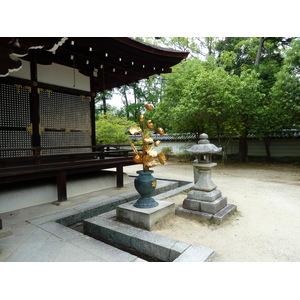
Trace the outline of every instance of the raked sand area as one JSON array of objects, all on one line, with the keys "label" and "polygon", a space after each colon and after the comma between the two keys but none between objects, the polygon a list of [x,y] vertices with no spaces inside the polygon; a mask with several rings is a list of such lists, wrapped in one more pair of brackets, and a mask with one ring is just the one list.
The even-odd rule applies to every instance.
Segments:
[{"label": "raked sand area", "polygon": [[[220,225],[209,224],[176,216],[172,216],[157,226],[153,232],[193,244],[197,244],[215,250],[215,255],[212,261],[219,262],[300,262],[300,167],[291,164],[239,163],[223,164],[219,162],[212,172],[212,178],[218,188],[227,199],[228,203],[237,205],[237,212],[230,216]],[[191,163],[180,163],[169,161],[167,165],[155,167],[153,176],[160,178],[172,178],[193,181],[193,171]],[[181,206],[186,194],[182,193],[165,200],[176,202],[176,206]],[[140,164],[124,168],[126,172],[133,175],[140,169]]]}]

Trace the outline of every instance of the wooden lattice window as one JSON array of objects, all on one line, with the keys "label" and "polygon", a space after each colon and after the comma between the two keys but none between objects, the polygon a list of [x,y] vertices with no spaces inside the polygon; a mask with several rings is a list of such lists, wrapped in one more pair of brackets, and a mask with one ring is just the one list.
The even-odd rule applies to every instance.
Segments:
[{"label": "wooden lattice window", "polygon": [[[91,122],[90,97],[79,96],[44,90],[41,90],[39,94],[40,104],[40,124],[43,131],[41,134],[41,147],[62,147],[91,146]],[[90,152],[91,148],[86,148],[82,149],[54,149],[44,150],[42,154],[59,154],[79,152]]]},{"label": "wooden lattice window", "polygon": [[[0,148],[27,148],[31,147],[31,135],[27,130],[30,126],[30,88],[15,85],[0,83]],[[19,150],[17,151],[1,151],[0,158],[9,157],[14,157],[27,156],[31,155],[31,150]]]}]

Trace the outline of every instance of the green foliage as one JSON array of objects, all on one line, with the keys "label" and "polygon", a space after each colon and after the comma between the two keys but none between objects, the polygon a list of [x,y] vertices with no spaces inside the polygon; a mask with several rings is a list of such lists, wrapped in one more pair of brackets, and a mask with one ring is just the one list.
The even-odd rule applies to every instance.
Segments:
[{"label": "green foliage", "polygon": [[[173,67],[173,73],[163,76],[165,84],[163,86],[163,95],[162,97],[163,101],[158,104],[154,116],[156,123],[165,128],[169,133],[174,132],[194,132],[193,127],[190,123],[183,123],[179,114],[175,115],[175,110],[180,110],[180,106],[185,102],[186,104],[190,102],[186,100],[188,85],[189,86],[191,84],[201,71],[205,69],[204,63],[197,59],[189,59]],[[192,115],[190,119],[192,120]]]},{"label": "green foliage", "polygon": [[291,48],[287,50],[282,69],[277,73],[276,77],[276,81],[271,91],[272,100],[270,104],[270,108],[273,108],[272,111],[276,110],[278,116],[276,125],[277,129],[288,128],[300,128],[300,59],[300,40],[296,39],[291,44]]},{"label": "green foliage", "polygon": [[128,133],[129,128],[133,125],[137,125],[133,122],[129,121],[125,118],[120,118],[109,113],[105,115],[99,115],[99,119],[96,122],[96,143],[99,144],[125,143],[129,143],[128,137]]},{"label": "green foliage", "polygon": [[254,109],[260,105],[264,95],[259,91],[260,85],[258,74],[254,71],[243,71],[240,77],[233,74],[229,74],[225,69],[220,67],[208,68],[203,62],[196,60],[189,60],[175,70],[168,77],[168,84],[164,92],[164,101],[159,104],[157,108],[157,114],[166,127],[172,132],[188,132],[195,133],[198,137],[203,131],[210,135],[241,135],[250,127],[249,123],[255,113]]},{"label": "green foliage", "polygon": [[137,38],[138,40],[146,42],[152,44],[160,46],[167,47],[182,51],[189,52],[191,57],[193,58],[201,56],[204,58],[215,55],[215,46],[219,39],[215,37],[165,37],[155,38],[147,37],[145,38]]},{"label": "green foliage", "polygon": [[195,160],[195,155],[192,154],[186,151],[182,151],[184,152],[176,153],[175,156],[180,162],[190,162]]},{"label": "green foliage", "polygon": [[[118,116],[125,116],[129,119],[136,120],[141,107],[145,102],[150,103],[156,108],[155,113],[151,112],[148,117],[158,126],[162,127],[169,133],[195,133],[197,138],[203,131],[211,136],[216,135],[231,137],[238,136],[244,141],[249,133],[254,133],[263,139],[267,139],[271,132],[286,128],[300,128],[300,41],[296,38],[268,37],[229,37],[221,39],[215,38],[194,38],[175,37],[171,38],[142,38],[141,40],[163,46],[191,52],[190,58],[173,67],[172,73],[159,76],[153,76],[148,80],[143,80],[120,89],[125,106],[123,110],[118,111]],[[200,55],[206,60],[199,60]],[[129,96],[133,97],[133,101],[129,100]]]},{"label": "green foliage", "polygon": [[110,100],[113,96],[113,95],[112,91],[109,91],[105,90],[107,91],[97,93],[97,94],[94,100],[95,100],[95,114],[96,120],[101,113],[105,114],[109,109],[110,111],[111,107],[108,103],[107,105],[107,100]]},{"label": "green foliage", "polygon": [[161,150],[162,154],[163,152],[167,160],[174,155],[172,148],[173,147],[163,147]]},{"label": "green foliage", "polygon": [[141,80],[137,83],[133,83],[122,87],[118,89],[118,93],[121,95],[124,106],[124,110],[122,111],[123,115],[127,117],[127,119],[134,121],[138,119],[141,109],[144,105],[146,103],[152,104],[154,108],[161,99],[161,88],[162,80],[160,76],[154,75],[145,80]]},{"label": "green foliage", "polygon": [[[204,131],[210,135],[221,135],[229,137],[239,136],[241,141],[245,142],[249,133],[254,133],[267,141],[268,136],[273,132],[285,128],[299,128],[300,122],[300,89],[299,85],[300,71],[300,40],[293,38],[271,37],[262,38],[258,37],[240,37],[236,38],[226,38],[215,42],[210,54],[218,54],[215,60],[213,55],[207,56],[205,62],[197,59],[189,59],[173,68],[173,73],[164,75],[163,100],[158,106],[154,117],[170,132],[186,132],[195,133],[196,137]],[[240,150],[244,152],[243,156],[247,155],[247,143],[240,143]]]}]

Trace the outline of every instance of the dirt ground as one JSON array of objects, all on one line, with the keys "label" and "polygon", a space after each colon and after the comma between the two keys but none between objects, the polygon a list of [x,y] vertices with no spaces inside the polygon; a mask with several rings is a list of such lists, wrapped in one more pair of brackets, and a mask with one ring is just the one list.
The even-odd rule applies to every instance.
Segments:
[{"label": "dirt ground", "polygon": [[[237,163],[225,164],[219,163],[212,171],[212,179],[221,191],[223,196],[227,196],[228,203],[237,205],[237,211],[220,225],[210,224],[177,216],[172,216],[161,223],[153,232],[190,243],[211,248],[215,251],[214,262],[300,262],[300,167],[289,164],[244,163],[244,164]],[[172,161],[165,166],[159,166],[154,169],[154,176],[158,178],[169,178],[193,181],[193,171],[191,163],[180,163]],[[187,193],[183,193],[165,200],[175,202],[176,207],[181,205]],[[135,171],[140,169],[139,165],[126,167],[127,174],[135,174]]]}]

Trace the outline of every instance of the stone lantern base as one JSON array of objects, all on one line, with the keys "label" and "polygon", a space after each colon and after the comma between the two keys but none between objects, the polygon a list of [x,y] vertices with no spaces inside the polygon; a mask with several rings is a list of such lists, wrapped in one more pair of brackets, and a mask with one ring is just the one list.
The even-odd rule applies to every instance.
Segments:
[{"label": "stone lantern base", "polygon": [[217,189],[209,192],[192,189],[184,200],[182,207],[178,207],[175,211],[176,215],[186,216],[198,219],[204,221],[210,221],[214,223],[219,224],[231,213],[237,210],[237,205],[227,204],[227,197],[223,197],[221,191]]},{"label": "stone lantern base", "polygon": [[215,164],[217,163],[201,164],[194,163],[194,169],[196,170],[196,174],[195,179],[196,183],[189,192],[186,199],[185,197],[182,207],[180,207],[175,210],[175,214],[178,215],[192,217],[192,218],[204,221],[210,221],[214,223],[219,224],[232,212],[237,210],[236,206],[231,204],[227,204],[227,197],[223,197],[221,191],[217,189],[215,184],[211,179],[211,168],[217,165]]},{"label": "stone lantern base", "polygon": [[199,191],[193,190],[188,193],[188,197],[183,201],[183,208],[184,208],[197,211],[202,211],[208,213],[214,214],[221,210],[222,209],[227,205],[227,198],[222,196],[220,191],[216,190],[209,192]]},{"label": "stone lantern base", "polygon": [[175,213],[175,214],[179,216],[186,217],[197,220],[198,221],[206,221],[217,224],[221,224],[226,217],[227,217],[233,212],[237,210],[237,209],[236,205],[230,204],[228,204],[216,214],[207,213],[202,211],[196,211],[188,209],[181,207],[176,208]]}]

